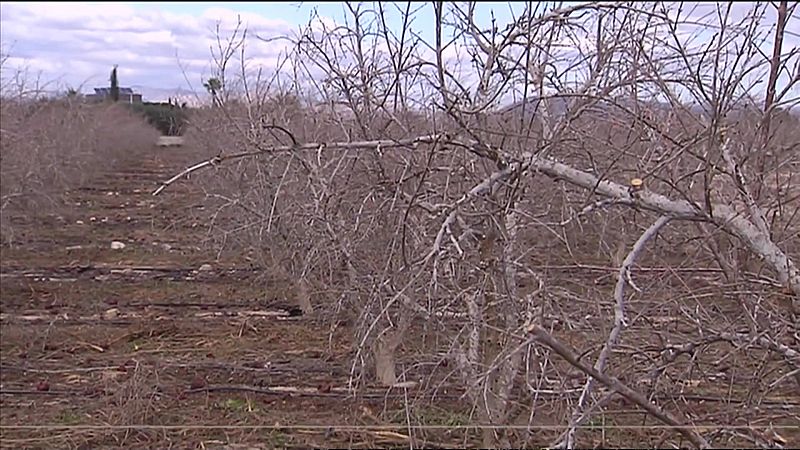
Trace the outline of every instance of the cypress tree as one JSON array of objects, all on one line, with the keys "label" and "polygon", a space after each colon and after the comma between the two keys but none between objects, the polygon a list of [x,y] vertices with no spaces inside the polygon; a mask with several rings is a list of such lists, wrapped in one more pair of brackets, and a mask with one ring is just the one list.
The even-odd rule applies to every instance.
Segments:
[{"label": "cypress tree", "polygon": [[117,65],[114,65],[111,73],[110,80],[110,95],[113,102],[117,102],[119,99],[119,87],[117,75]]}]

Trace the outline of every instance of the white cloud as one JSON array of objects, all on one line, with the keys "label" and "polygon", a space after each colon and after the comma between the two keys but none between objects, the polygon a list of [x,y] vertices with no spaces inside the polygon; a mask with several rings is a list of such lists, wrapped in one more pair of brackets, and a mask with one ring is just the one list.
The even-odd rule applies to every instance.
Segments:
[{"label": "white cloud", "polygon": [[288,31],[291,26],[287,21],[279,19],[269,19],[255,13],[249,12],[238,12],[225,8],[220,8],[214,7],[204,11],[201,17],[201,22],[206,25],[216,25],[219,21],[221,30],[231,32],[240,20],[251,32],[272,31],[279,30],[284,31]]},{"label": "white cloud", "polygon": [[[218,47],[214,35],[218,23],[223,37],[231,35],[239,19],[248,30],[247,69],[252,74],[261,67],[267,77],[279,64],[292,44],[286,40],[261,41],[258,37],[268,38],[292,36],[309,25],[318,39],[323,29],[329,32],[337,28],[337,20],[325,16],[305,17],[282,18],[265,6],[263,15],[250,11],[237,12],[223,4],[186,7],[166,11],[156,2],[146,8],[112,3],[2,3],[0,10],[0,38],[3,52],[11,55],[4,68],[27,67],[32,75],[40,73],[43,80],[55,80],[63,86],[83,85],[85,91],[108,84],[108,74],[114,64],[119,64],[120,81],[123,85],[170,89],[192,86],[200,91],[202,81],[213,75],[212,49]],[[454,75],[472,91],[477,81],[466,44],[459,38],[444,50],[445,63]],[[583,35],[571,40],[562,39],[567,46],[556,55],[563,59],[575,54],[578,48],[590,52],[595,42]],[[691,46],[703,46],[712,32],[696,25],[680,28],[679,33],[682,39],[692,38]],[[426,5],[415,18],[414,30],[431,40],[432,8]],[[692,10],[687,6],[681,16],[704,22],[715,22],[714,5],[701,5]],[[795,13],[789,20],[784,48],[786,52],[800,43],[800,21]],[[734,4],[730,13],[738,20],[753,9],[753,4]],[[774,7],[767,5],[762,28],[767,31],[774,22]],[[422,45],[417,49],[427,61],[435,61],[434,51]],[[345,67],[352,62],[351,56],[337,52],[336,56]],[[761,50],[770,55],[771,37],[768,33]],[[341,28],[335,32],[341,39],[333,44],[350,43]],[[328,74],[309,64],[312,75],[322,78]],[[386,44],[378,39],[378,50],[387,53]],[[240,64],[235,58],[231,65],[237,70]],[[368,14],[363,19],[368,22],[375,18]],[[669,14],[674,14],[677,7],[672,5]],[[799,95],[796,88],[790,95]]]},{"label": "white cloud", "polygon": [[5,61],[9,66],[32,72],[50,72],[64,68],[63,64],[53,61],[49,61],[41,59],[28,59],[11,56]]},{"label": "white cloud", "polygon": [[63,86],[82,86],[85,92],[90,92],[92,87],[104,86],[113,65],[118,64],[121,84],[171,89],[186,86],[186,78],[195,86],[200,86],[202,79],[211,76],[212,58],[210,47],[216,47],[215,32],[217,23],[224,38],[231,33],[240,17],[250,36],[246,55],[255,62],[266,64],[265,71],[274,68],[278,57],[287,45],[285,41],[267,43],[256,40],[256,34],[269,37],[288,34],[293,26],[285,20],[265,17],[251,12],[239,13],[227,8],[209,7],[194,14],[179,14],[160,10],[156,3],[152,8],[144,10],[123,4],[105,3],[3,3],[0,9],[0,39],[3,53],[12,55],[5,63],[4,71],[26,67],[30,72],[41,73],[42,79],[56,81]]}]

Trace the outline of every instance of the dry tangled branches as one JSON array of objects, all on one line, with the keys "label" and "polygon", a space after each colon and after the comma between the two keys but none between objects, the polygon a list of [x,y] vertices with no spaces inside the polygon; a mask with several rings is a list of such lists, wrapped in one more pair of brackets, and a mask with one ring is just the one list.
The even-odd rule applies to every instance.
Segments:
[{"label": "dry tangled branches", "polygon": [[[732,424],[753,419],[760,401],[796,391],[800,274],[798,267],[797,115],[790,111],[800,77],[797,48],[782,49],[783,32],[797,6],[757,4],[744,13],[724,4],[705,17],[671,4],[588,3],[561,9],[529,4],[510,24],[483,29],[476,19],[475,3],[431,5],[436,34],[432,42],[388,28],[384,7],[349,6],[351,23],[334,29],[311,25],[298,39],[273,79],[253,78],[243,64],[220,102],[195,129],[212,157],[169,179],[156,193],[188,174],[213,166],[216,177],[204,177],[221,243],[238,242],[313,292],[304,307],[353,324],[352,389],[365,379],[367,367],[382,384],[421,380],[428,386],[457,375],[468,393],[471,420],[482,426],[485,447],[541,444],[545,438],[533,434],[546,410],[564,427],[563,433],[546,437],[554,447],[583,445],[581,427],[608,409],[618,425],[663,423],[675,432],[658,443],[708,447],[746,440],[757,445],[778,445],[757,433],[740,433]],[[743,402],[720,415],[688,400],[692,395]],[[246,37],[237,32],[223,57],[218,69],[229,72]],[[639,420],[607,408],[618,395],[641,409]],[[768,74],[766,94],[755,89],[753,74]],[[400,8],[398,12],[408,24],[415,12]],[[764,25],[769,15],[778,16],[775,30]],[[294,90],[279,87],[288,72]],[[542,392],[559,392],[545,401]],[[703,44],[685,36],[704,36]]]}]

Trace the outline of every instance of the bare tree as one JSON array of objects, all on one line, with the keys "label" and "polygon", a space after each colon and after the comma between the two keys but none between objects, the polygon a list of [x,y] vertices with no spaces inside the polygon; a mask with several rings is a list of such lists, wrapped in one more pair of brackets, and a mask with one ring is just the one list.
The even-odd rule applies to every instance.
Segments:
[{"label": "bare tree", "polygon": [[[235,30],[227,44],[219,39],[221,74],[240,50],[239,91],[231,89],[219,113],[228,123],[226,135],[241,151],[219,153],[168,180],[156,193],[190,173],[213,166],[228,173],[212,197],[220,202],[213,218],[238,211],[223,240],[238,236],[296,286],[293,295],[306,312],[327,313],[333,331],[346,316],[353,332],[352,389],[374,380],[390,387],[412,381],[428,388],[457,374],[486,447],[550,443],[567,449],[590,442],[580,429],[620,398],[638,407],[642,415],[633,421],[617,410],[616,423],[646,426],[656,421],[674,430],[670,444],[703,447],[746,441],[764,446],[780,442],[753,427],[744,432],[730,425],[751,416],[768,395],[793,391],[800,383],[796,330],[800,293],[798,217],[796,117],[787,112],[800,79],[797,48],[784,51],[782,42],[796,5],[778,4],[775,30],[768,29],[769,5],[716,5],[707,12],[670,4],[587,3],[566,7],[527,3],[511,22],[482,28],[475,3],[434,3],[424,8],[436,28],[432,43],[407,30],[392,30],[386,17],[397,13],[406,26],[416,17],[410,6],[346,4],[347,22],[331,28],[317,17],[296,37],[273,77],[246,70],[246,32]],[[701,415],[691,405],[723,382],[731,386],[724,399],[741,402],[723,418]],[[564,429],[547,437],[533,433],[548,417]],[[766,91],[755,81],[768,72]],[[721,432],[698,426],[711,420]],[[291,80],[291,89],[281,88],[282,76]]]}]

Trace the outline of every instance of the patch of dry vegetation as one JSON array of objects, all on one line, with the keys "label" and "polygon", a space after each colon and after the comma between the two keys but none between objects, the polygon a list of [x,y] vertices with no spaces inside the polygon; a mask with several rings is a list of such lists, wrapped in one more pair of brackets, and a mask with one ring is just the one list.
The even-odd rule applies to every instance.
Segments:
[{"label": "patch of dry vegetation", "polygon": [[13,218],[23,216],[34,218],[57,213],[63,206],[63,194],[68,190],[78,188],[89,178],[106,171],[123,160],[132,160],[152,148],[159,134],[140,117],[133,114],[123,106],[108,104],[90,104],[71,98],[52,100],[33,100],[5,96],[0,107],[0,122],[2,126],[2,136],[0,140],[0,156],[2,163],[0,170],[0,210],[2,214],[2,240],[6,243],[13,240]]},{"label": "patch of dry vegetation", "polygon": [[[469,7],[436,5],[438,34],[448,24],[478,51],[468,69],[441,57],[443,42],[429,43],[433,55],[412,52],[398,63],[398,52],[422,43],[393,36],[383,25],[359,19],[384,13],[350,5],[354,26],[309,32],[296,39],[293,76],[319,68],[328,76],[315,93],[276,90],[268,82],[227,75],[231,85],[186,135],[212,157],[213,175],[191,174],[207,191],[206,211],[198,216],[210,225],[210,241],[224,250],[246,253],[272,276],[280,275],[311,296],[297,303],[329,320],[333,330],[342,322],[352,324],[351,386],[413,380],[430,387],[446,379],[459,380],[473,409],[469,423],[499,426],[524,423],[530,430],[482,430],[485,447],[551,443],[571,447],[598,437],[581,429],[601,412],[618,425],[645,425],[642,432],[614,431],[613,443],[653,442],[644,436],[646,424],[663,423],[673,428],[672,444],[765,443],[767,438],[751,430],[740,432],[732,424],[752,420],[759,404],[787,394],[799,384],[795,312],[800,285],[795,265],[800,255],[798,208],[798,118],[788,113],[786,91],[755,103],[741,77],[748,71],[790,69],[796,50],[757,60],[742,50],[759,46],[758,23],[766,12],[759,7],[735,26],[731,39],[706,48],[663,47],[665,36],[681,41],[674,28],[699,26],[664,14],[663,7],[574,6],[588,16],[558,21],[576,11],[529,12],[502,32],[479,30]],[[561,51],[550,38],[597,29],[586,36],[597,48]],[[493,101],[518,80],[519,93],[528,109],[495,110]],[[561,434],[533,439],[532,431],[545,424],[564,424]],[[472,70],[478,82],[470,89],[453,81],[457,70]],[[229,60],[243,48],[244,36],[235,32],[227,44]],[[697,432],[685,424],[714,423],[729,434]],[[721,413],[697,401],[745,405]],[[574,68],[560,73],[552,67],[556,53]],[[743,58],[739,63],[704,64],[733,55]],[[693,99],[679,102],[673,82]],[[380,42],[390,55],[365,51]],[[217,58],[221,71],[240,64]],[[622,406],[633,404],[641,411],[631,417]],[[654,21],[660,24],[637,29],[638,21]]]}]

